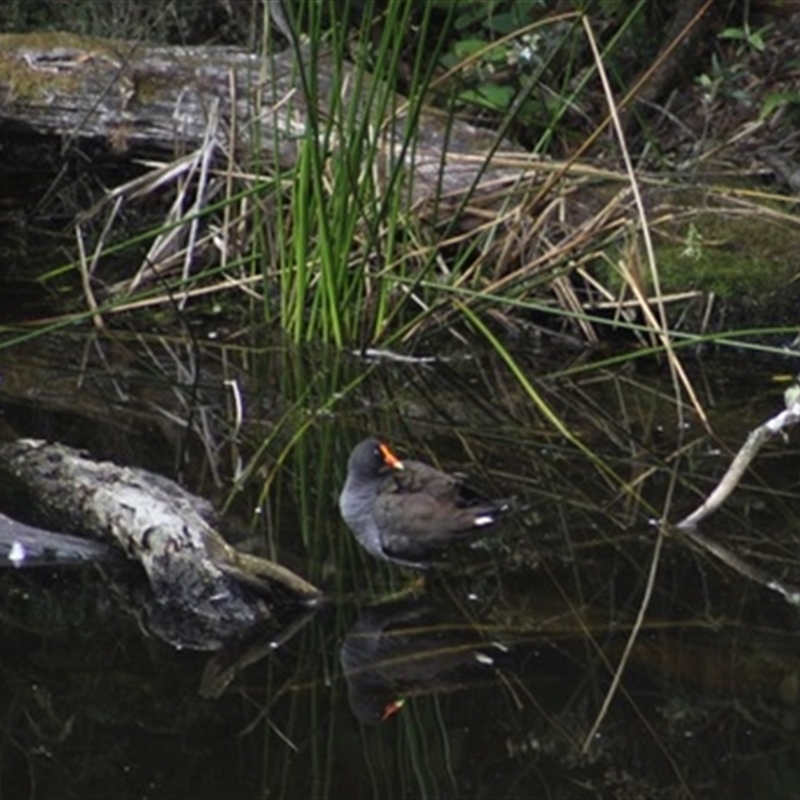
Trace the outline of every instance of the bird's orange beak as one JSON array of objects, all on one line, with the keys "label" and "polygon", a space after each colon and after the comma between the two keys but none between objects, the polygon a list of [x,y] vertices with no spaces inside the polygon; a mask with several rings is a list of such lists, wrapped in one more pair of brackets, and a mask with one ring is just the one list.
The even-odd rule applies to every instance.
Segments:
[{"label": "bird's orange beak", "polygon": [[383,457],[385,464],[391,468],[400,470],[404,469],[403,463],[391,450],[386,444],[380,443],[379,448],[380,452]]},{"label": "bird's orange beak", "polygon": [[399,698],[390,702],[384,707],[381,719],[382,723],[397,713],[405,705],[405,699]]}]

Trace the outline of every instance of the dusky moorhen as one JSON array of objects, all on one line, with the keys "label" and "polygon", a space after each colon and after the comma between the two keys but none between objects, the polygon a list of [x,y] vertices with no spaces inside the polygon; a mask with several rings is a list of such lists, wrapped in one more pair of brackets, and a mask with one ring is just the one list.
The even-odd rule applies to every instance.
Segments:
[{"label": "dusky moorhen", "polygon": [[339,499],[340,510],[343,518],[362,547],[375,557],[409,567],[426,568],[431,557],[448,543],[473,536],[479,531],[495,522],[500,515],[511,507],[511,500],[486,501],[471,494],[456,476],[447,474],[419,461],[398,459],[386,444],[374,438],[368,438],[357,445],[349,456],[347,479]]}]

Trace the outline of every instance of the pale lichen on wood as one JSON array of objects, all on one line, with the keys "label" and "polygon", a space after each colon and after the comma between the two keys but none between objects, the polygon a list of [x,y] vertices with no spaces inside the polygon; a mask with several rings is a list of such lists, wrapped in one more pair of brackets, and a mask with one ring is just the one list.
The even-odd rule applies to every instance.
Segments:
[{"label": "pale lichen on wood", "polygon": [[271,611],[266,601],[278,587],[297,600],[314,601],[321,595],[317,588],[279,564],[235,551],[214,528],[214,510],[208,502],[190,493],[171,480],[142,469],[94,461],[81,452],[62,445],[35,440],[20,440],[0,446],[0,474],[19,483],[42,511],[64,532],[86,536],[114,545],[143,566],[158,603],[192,619],[193,643],[203,642],[211,648],[270,616]]},{"label": "pale lichen on wood", "polygon": [[[358,68],[349,64],[333,64],[331,54],[289,50],[264,56],[228,47],[171,47],[53,34],[47,36],[3,34],[0,38],[0,130],[4,123],[23,124],[38,132],[77,139],[104,139],[116,150],[130,152],[159,150],[176,153],[201,146],[207,133],[210,109],[215,105],[224,123],[222,136],[235,134],[237,141],[222,141],[223,146],[242,155],[257,156],[260,163],[287,167],[295,163],[301,142],[314,128],[309,119],[309,105],[320,120],[331,120],[332,107],[356,103],[358,116],[369,117],[368,136],[374,136],[384,163],[380,170],[386,176],[402,165],[406,187],[414,203],[469,192],[490,193],[502,188],[507,192],[534,164],[532,157],[498,139],[496,135],[423,106],[418,116],[401,96],[385,107],[393,110],[389,116],[377,117],[368,103],[371,76],[350,77]],[[336,148],[337,124],[326,135],[326,142]],[[299,71],[313,72],[313,79],[302,83]],[[304,86],[314,86],[314,98],[305,97]]]}]

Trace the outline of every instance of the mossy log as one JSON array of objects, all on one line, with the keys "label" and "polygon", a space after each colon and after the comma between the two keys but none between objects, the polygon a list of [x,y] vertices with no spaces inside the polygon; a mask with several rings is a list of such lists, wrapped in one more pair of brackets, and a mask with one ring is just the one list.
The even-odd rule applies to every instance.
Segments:
[{"label": "mossy log", "polygon": [[[290,166],[295,162],[309,127],[309,108],[321,119],[331,119],[332,106],[356,102],[369,117],[369,82],[350,64],[334,64],[331,54],[289,50],[266,57],[229,47],[171,47],[83,37],[62,33],[0,34],[0,129],[22,125],[35,132],[63,137],[68,141],[105,141],[118,153],[136,155],[155,151],[178,154],[201,147],[212,128],[224,149],[245,161]],[[400,97],[385,106],[394,110],[392,119],[371,119],[383,161],[378,172],[388,178],[401,160],[407,188],[413,201],[449,198],[456,204],[466,191],[507,194],[510,185],[523,175],[531,157],[499,140],[495,134],[426,108],[419,115]],[[305,96],[303,86],[315,86],[315,98]],[[300,80],[300,70],[314,73],[305,83]],[[409,136],[410,115],[414,114],[413,135]],[[357,98],[352,87],[360,87]]]},{"label": "mossy log", "polygon": [[[191,619],[192,645],[211,649],[271,615],[263,596],[272,596],[276,587],[300,601],[312,602],[321,595],[318,589],[289,570],[273,562],[237,552],[214,528],[215,514],[210,503],[189,493],[173,481],[145,470],[91,460],[83,453],[60,444],[24,439],[0,446],[0,474],[5,482],[14,481],[58,529],[109,544],[142,565],[158,604]],[[15,563],[24,563],[27,551],[36,558],[35,537],[16,550]]]}]

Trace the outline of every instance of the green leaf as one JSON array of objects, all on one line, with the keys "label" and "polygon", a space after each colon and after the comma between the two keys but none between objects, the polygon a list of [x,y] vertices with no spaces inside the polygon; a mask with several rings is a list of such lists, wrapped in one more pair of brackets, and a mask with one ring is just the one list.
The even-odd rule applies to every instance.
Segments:
[{"label": "green leaf", "polygon": [[487,47],[489,43],[486,39],[472,38],[474,39],[465,39],[453,44],[453,52],[462,59],[468,58]]},{"label": "green leaf", "polygon": [[741,28],[727,28],[718,34],[718,38],[725,39],[740,40],[744,40],[748,38],[747,33]]},{"label": "green leaf", "polygon": [[759,114],[759,120],[767,119],[776,109],[784,107],[788,105],[796,105],[800,104],[800,92],[793,90],[770,92],[765,98],[761,106]]},{"label": "green leaf", "polygon": [[463,30],[473,25],[477,22],[485,19],[487,12],[491,10],[491,6],[487,9],[486,3],[467,4],[461,3],[467,7],[456,17],[454,24],[456,30]]},{"label": "green leaf", "polygon": [[487,19],[485,25],[486,28],[499,34],[504,35],[520,29],[525,26],[526,22],[524,15],[528,9],[522,8],[516,5],[512,11],[495,15]]},{"label": "green leaf", "polygon": [[753,32],[748,38],[748,44],[759,52],[763,52],[765,48],[765,43],[762,36],[759,32]]},{"label": "green leaf", "polygon": [[488,83],[480,85],[480,88],[467,90],[459,94],[459,99],[463,102],[495,110],[505,110],[513,100],[515,94],[515,90],[509,86]]}]

